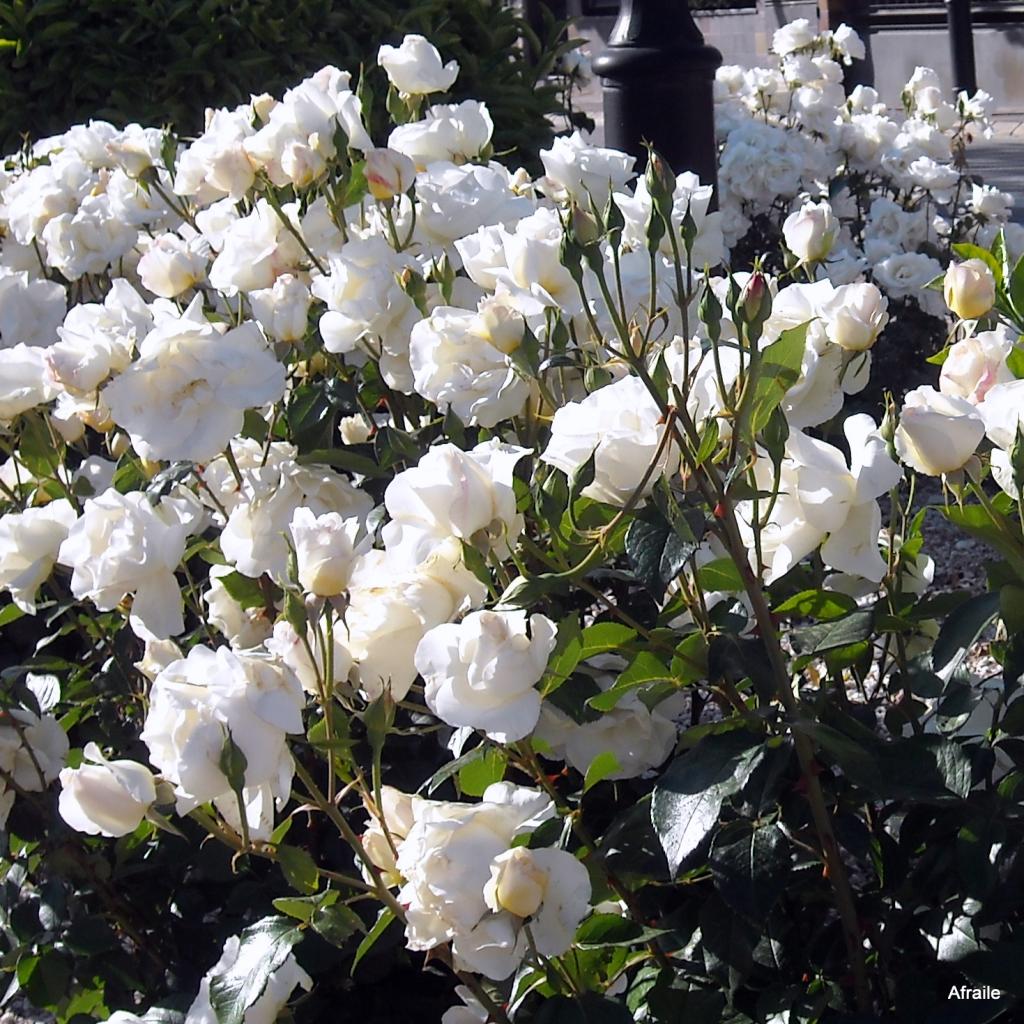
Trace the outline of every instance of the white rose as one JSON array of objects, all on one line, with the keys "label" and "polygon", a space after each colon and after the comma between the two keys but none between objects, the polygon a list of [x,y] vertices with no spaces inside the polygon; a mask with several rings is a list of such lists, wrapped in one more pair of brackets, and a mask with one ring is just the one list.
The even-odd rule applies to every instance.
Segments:
[{"label": "white rose", "polygon": [[64,768],[59,776],[62,789],[58,806],[61,817],[73,828],[80,832],[115,837],[126,835],[135,830],[156,798],[156,789],[152,774],[145,766],[130,760],[108,761],[95,743],[88,743],[84,750],[85,761],[78,769]]},{"label": "white rose", "polygon": [[484,730],[493,739],[504,744],[521,739],[532,731],[539,716],[541,700],[535,686],[542,676],[555,641],[555,625],[544,616],[536,614],[529,617],[529,633],[525,611],[500,612],[483,611],[470,614],[458,624],[443,624],[428,631],[418,645],[415,656],[416,669],[424,679],[426,701],[431,710],[447,724]]},{"label": "white rose", "polygon": [[255,168],[245,151],[243,141],[254,133],[252,108],[247,104],[231,110],[207,110],[205,131],[192,144],[179,155],[174,182],[174,193],[184,196],[194,196],[199,204],[204,206],[228,196],[233,203],[239,201],[250,189],[255,179]]},{"label": "white rose", "polygon": [[36,614],[36,592],[50,575],[60,547],[78,516],[67,499],[58,499],[42,507],[30,508],[21,513],[10,513],[0,518],[0,589],[7,589],[16,605],[27,614]]},{"label": "white rose", "polygon": [[[239,291],[248,292],[272,287],[277,277],[284,272],[293,272],[305,256],[298,241],[285,224],[280,214],[264,199],[258,199],[251,213],[233,220],[224,228],[223,235],[217,241],[220,251],[209,270],[209,282],[212,287],[231,296]],[[284,216],[297,228],[298,205],[291,202],[282,207]]]},{"label": "white rose", "polygon": [[48,377],[45,350],[21,344],[8,348],[0,348],[0,423],[9,422],[22,413],[53,398],[56,392]]},{"label": "white rose", "polygon": [[921,386],[906,394],[894,440],[897,453],[902,461],[921,473],[932,476],[950,473],[963,467],[976,450],[985,433],[985,425],[976,408],[966,400],[942,393],[929,386]]},{"label": "white rose", "polygon": [[419,565],[436,545],[453,537],[468,543],[494,548],[501,556],[522,531],[523,519],[516,511],[516,499],[512,482],[515,465],[531,451],[491,439],[466,452],[451,444],[440,445],[429,450],[415,467],[398,474],[386,488],[384,502],[391,519],[381,532],[384,544],[391,557],[409,566]]},{"label": "white rose", "polygon": [[246,649],[257,646],[272,633],[271,615],[263,604],[245,609],[231,596],[221,579],[233,571],[230,566],[218,565],[210,567],[209,586],[203,597],[203,602],[207,608],[207,617],[210,625],[224,636],[232,647]]},{"label": "white rose", "polygon": [[[570,475],[594,455],[594,480],[581,491],[585,497],[623,507],[647,476],[641,494],[648,494],[659,478],[674,471],[679,461],[679,450],[670,442],[662,444],[665,427],[659,407],[641,380],[634,376],[627,376],[597,390],[580,402],[571,402],[557,410],[553,419],[550,441],[540,459]],[[652,462],[656,463],[649,475],[648,469]]]},{"label": "white rose", "polygon": [[68,737],[53,714],[47,713],[40,715],[26,709],[10,708],[0,720],[0,767],[9,774],[15,784],[26,791],[37,792],[46,788],[56,779],[65,762],[69,748]]},{"label": "white rose", "polygon": [[155,238],[139,261],[137,270],[142,284],[153,294],[166,298],[173,298],[185,292],[205,277],[207,259],[202,253],[192,248],[176,234],[166,234]]},{"label": "white rose", "polygon": [[780,56],[784,56],[797,50],[810,46],[817,39],[817,33],[807,18],[798,18],[784,25],[774,32],[771,47],[772,52]]},{"label": "white rose", "polygon": [[310,508],[298,507],[292,514],[289,527],[296,554],[299,584],[309,593],[326,597],[338,595],[347,588],[354,558],[369,544],[359,544],[364,527],[359,517],[345,518],[336,512],[327,512],[317,516]]},{"label": "white rose", "polygon": [[102,394],[116,423],[128,431],[135,451],[144,458],[154,460],[183,460],[201,462],[212,460],[242,428],[245,410],[278,400],[284,393],[285,370],[272,353],[257,324],[250,322],[229,330],[204,320],[198,295],[181,319],[168,321],[152,330],[140,346],[140,358],[108,385]]},{"label": "white rose", "polygon": [[1006,363],[1007,357],[1013,349],[1015,338],[1007,328],[1000,326],[997,330],[978,333],[959,340],[950,347],[940,373],[939,390],[944,394],[964,399],[975,405],[981,402],[994,385],[1009,382],[1014,378]]},{"label": "white rose", "polygon": [[430,107],[423,120],[395,127],[389,137],[387,146],[411,158],[419,171],[436,161],[448,161],[459,163],[476,159],[489,144],[493,131],[493,123],[486,105],[473,100],[466,100],[459,104],[437,105]]},{"label": "white rose", "polygon": [[546,176],[543,183],[548,193],[561,202],[572,201],[589,211],[592,201],[601,212],[608,200],[609,191],[622,190],[634,174],[635,158],[619,151],[597,147],[587,142],[578,130],[571,135],[555,137],[551,148],[540,153]]},{"label": "white rose", "polygon": [[180,814],[205,801],[230,795],[230,785],[219,764],[228,733],[245,758],[244,784],[247,799],[266,784],[280,801],[289,797],[292,765],[285,734],[302,732],[303,692],[296,676],[278,660],[258,652],[235,652],[225,646],[214,650],[197,645],[182,659],[171,663],[159,673],[151,689],[149,710],[140,737],[149,749],[150,760],[175,787]]},{"label": "white rose", "polygon": [[312,299],[309,289],[302,279],[292,274],[285,273],[278,276],[271,287],[250,292],[248,296],[254,317],[269,337],[277,341],[292,343],[301,340],[306,334],[308,312]]},{"label": "white rose", "polygon": [[129,622],[138,637],[164,639],[183,632],[182,595],[174,574],[185,551],[186,539],[198,524],[195,508],[179,498],[164,498],[154,506],[144,492],[121,494],[111,488],[88,501],[60,547],[57,562],[72,568],[71,591],[77,599],[89,598],[101,611],[112,611],[129,593],[133,598]]},{"label": "white rose", "polygon": [[830,204],[824,200],[818,203],[805,202],[800,209],[790,214],[783,223],[783,234],[787,248],[803,263],[810,263],[824,259],[831,249],[838,229],[838,225]]},{"label": "white rose", "polygon": [[384,69],[391,84],[404,96],[419,96],[450,89],[459,73],[459,65],[454,59],[443,65],[439,51],[423,36],[416,34],[407,34],[399,47],[384,45],[379,48],[377,62]]},{"label": "white rose", "polygon": [[1014,379],[1011,375],[1009,380],[995,384],[987,392],[984,399],[977,407],[977,412],[984,424],[987,437],[999,448],[1008,451],[1016,444],[1022,411],[1022,398],[1024,398],[1024,381]]},{"label": "white rose", "polygon": [[409,355],[416,391],[434,403],[443,411],[450,407],[463,423],[491,428],[501,421],[519,414],[529,395],[529,385],[515,370],[500,344],[506,340],[505,334],[511,331],[517,345],[523,335],[524,323],[519,314],[507,307],[512,316],[511,327],[496,323],[497,338],[492,334],[486,315],[442,305],[434,309],[429,317],[415,325],[410,336]]},{"label": "white rose", "polygon": [[6,273],[0,270],[0,347],[7,348],[22,344],[32,347],[47,347],[56,340],[58,328],[65,316],[67,299],[64,287],[58,283],[45,280],[32,280],[27,272]]},{"label": "white rose", "polygon": [[847,351],[858,352],[869,349],[875,342],[888,321],[887,301],[875,285],[868,283],[855,283],[838,286],[831,298],[820,307],[820,315],[824,319],[826,333],[830,341]]},{"label": "white rose", "polygon": [[960,263],[951,263],[946,271],[943,283],[943,292],[946,303],[950,310],[962,319],[976,319],[986,314],[995,302],[995,280],[989,267],[980,259],[970,259]]},{"label": "white rose", "polygon": [[454,537],[432,548],[426,560],[412,569],[393,561],[383,552],[373,550],[362,557],[354,570],[349,592],[349,604],[342,622],[335,627],[335,635],[344,645],[354,663],[352,681],[372,701],[388,690],[396,701],[404,698],[417,675],[414,659],[417,646],[428,630],[455,617],[458,612],[481,605],[487,590],[463,564],[461,545]]}]

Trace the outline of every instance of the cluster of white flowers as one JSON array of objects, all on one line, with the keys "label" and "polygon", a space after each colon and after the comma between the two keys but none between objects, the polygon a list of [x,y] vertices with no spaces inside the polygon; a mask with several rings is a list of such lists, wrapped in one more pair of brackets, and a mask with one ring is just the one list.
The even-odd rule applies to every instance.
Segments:
[{"label": "cluster of white flowers", "polygon": [[[744,382],[785,349],[778,444],[749,445],[734,504],[745,576],[768,585],[814,554],[852,588],[878,586],[891,570],[878,500],[903,474],[893,455],[926,474],[963,468],[987,433],[996,480],[1015,497],[1020,387],[1008,364],[1016,339],[1006,330],[974,330],[995,302],[995,283],[985,262],[954,263],[946,273],[946,304],[968,326],[948,352],[939,385],[910,394],[893,440],[866,414],[846,418],[844,448],[813,437],[866,383],[892,298],[920,294],[942,267],[918,247],[958,230],[949,147],[985,118],[983,95],[945,104],[923,70],[908,85],[903,123],[892,120],[868,89],[843,97],[839,59],[858,55],[859,40],[848,30],[821,37],[798,21],[776,35],[777,67],[720,72],[718,112],[725,136],[720,212],[708,187],[657,162],[637,181],[632,158],[569,135],[544,152],[541,178],[491,159],[491,118],[483,103],[422,104],[451,86],[459,69],[419,36],[379,52],[404,120],[376,147],[347,74],[328,66],[283,95],[209,113],[204,133],[187,145],[155,129],[84,124],[10,159],[0,189],[0,423],[9,456],[0,469],[0,587],[25,616],[72,601],[83,616],[124,623],[148,689],[142,739],[152,768],[87,745],[67,768],[68,739],[48,709],[0,711],[0,824],[18,790],[41,790],[61,775],[60,814],[78,831],[126,836],[147,817],[190,813],[248,844],[269,844],[300,772],[288,739],[339,715],[410,709],[458,749],[473,735],[480,748],[511,747],[528,767],[539,755],[587,775],[601,757],[602,778],[634,779],[662,765],[676,746],[682,695],[631,685],[627,658],[588,650],[570,670],[598,696],[616,691],[602,714],[574,717],[547,698],[563,625],[513,600],[535,584],[576,586],[597,554],[623,543],[621,526],[650,499],[692,491],[695,459],[731,458],[765,397]],[[526,838],[556,812],[548,794],[497,781],[476,804],[435,801],[377,786],[362,844],[368,885],[395,888],[412,950],[450,944],[455,967],[504,980],[530,958],[561,956],[590,907],[589,872],[565,845],[532,845]],[[791,260],[777,275],[713,273],[756,212],[795,204],[780,226]],[[722,552],[704,535],[685,569],[673,564],[662,611]],[[977,187],[970,197],[978,237],[1004,222],[1009,203]],[[541,550],[528,513],[563,485],[550,551]],[[307,977],[291,960],[265,991],[272,1012]],[[592,586],[573,624],[589,623],[615,603]],[[828,185],[857,177],[880,194],[858,207],[864,193]],[[213,1019],[202,992],[188,1020]],[[577,524],[596,505],[606,518]]]},{"label": "cluster of white flowers", "polygon": [[823,33],[801,18],[775,31],[769,65],[758,67],[723,66],[716,77],[716,128],[723,143],[719,179],[726,241],[732,245],[765,216],[783,230],[786,246],[797,260],[827,261],[818,272],[840,285],[866,274],[891,298],[915,300],[927,314],[945,315],[938,295],[923,288],[943,271],[934,253],[951,239],[990,244],[1001,227],[1014,254],[1024,253],[1024,230],[1008,220],[1013,198],[997,189],[967,180],[962,167],[962,150],[976,135],[990,136],[992,97],[983,91],[947,101],[935,70],[918,66],[902,92],[902,109],[889,109],[872,87],[859,85],[846,95],[843,66],[865,56],[864,44],[849,26]]}]

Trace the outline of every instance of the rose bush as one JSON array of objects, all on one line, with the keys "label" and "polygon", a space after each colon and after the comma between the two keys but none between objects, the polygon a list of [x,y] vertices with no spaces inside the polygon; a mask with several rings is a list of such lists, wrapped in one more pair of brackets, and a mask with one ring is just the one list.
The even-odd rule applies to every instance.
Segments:
[{"label": "rose bush", "polygon": [[[864,90],[845,100],[836,59],[859,53],[856,34],[793,23],[776,37],[779,67],[721,72],[722,207],[694,177],[566,137],[543,153],[543,177],[494,161],[486,106],[443,102],[457,68],[422,37],[380,51],[395,127],[375,138],[349,74],[328,66],[282,95],[215,112],[193,141],[138,126],[78,125],[5,162],[0,275],[18,315],[0,319],[0,573],[3,662],[0,678],[0,935],[8,990],[65,1020],[261,1022],[355,1011],[367,1019],[527,1022],[930,1020],[962,979],[1002,991],[991,1013],[1014,1013],[1020,938],[1024,515],[1021,504],[1024,269],[1004,202],[968,183],[957,155],[971,125],[985,126],[983,95],[945,104],[929,71],[914,73],[899,124]],[[949,306],[925,385],[869,414],[843,409],[866,386],[904,294],[937,312]],[[939,514],[992,547],[988,593],[933,593],[915,473],[944,478]],[[785,246],[743,255],[772,216]],[[972,676],[966,655],[991,639],[992,673]]]}]

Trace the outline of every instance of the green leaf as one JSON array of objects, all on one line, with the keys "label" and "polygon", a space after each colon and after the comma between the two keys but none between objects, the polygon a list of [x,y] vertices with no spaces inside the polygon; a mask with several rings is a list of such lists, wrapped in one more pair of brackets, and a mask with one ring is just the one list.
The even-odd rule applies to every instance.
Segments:
[{"label": "green leaf", "polygon": [[9,624],[23,617],[26,614],[16,605],[11,603],[0,609],[0,628]]},{"label": "green leaf", "polygon": [[311,855],[305,850],[298,847],[282,845],[277,848],[276,857],[286,881],[297,891],[309,894],[317,893],[319,885],[319,871]]},{"label": "green leaf", "polygon": [[999,614],[1000,596],[998,592],[990,592],[972,598],[954,610],[942,625],[932,651],[932,669],[943,681],[948,681],[980,636]]},{"label": "green leaf", "polygon": [[706,592],[726,591],[735,592],[744,590],[744,583],[740,570],[732,559],[723,557],[702,565],[697,571],[697,584]]},{"label": "green leaf", "polygon": [[346,906],[339,904],[320,907],[312,917],[312,927],[322,937],[332,944],[338,947],[342,947],[353,934],[366,931],[362,921],[356,913]]},{"label": "green leaf", "polygon": [[262,995],[270,975],[284,963],[292,949],[301,938],[301,933],[291,919],[275,915],[264,918],[243,931],[241,935],[237,959],[228,967],[210,978],[210,1002],[220,1024],[242,1024],[247,1009]]},{"label": "green leaf", "polygon": [[565,618],[558,624],[555,645],[549,658],[545,673],[540,682],[540,692],[545,696],[553,692],[567,680],[576,669],[582,657],[583,641],[578,616],[574,613]]},{"label": "green leaf", "polygon": [[809,323],[782,332],[777,340],[766,347],[761,354],[756,384],[752,394],[750,418],[751,429],[755,435],[761,432],[768,422],[774,409],[780,405],[789,389],[795,384],[800,375]]},{"label": "green leaf", "polygon": [[857,607],[856,601],[848,595],[838,592],[811,589],[803,591],[785,600],[773,609],[773,615],[812,618],[820,620],[831,620],[838,619],[855,611]]},{"label": "green leaf", "polygon": [[966,505],[964,506],[937,507],[938,511],[951,523],[971,535],[980,539],[1005,556],[1014,564],[1019,566],[1024,555],[1024,548],[1019,544],[1012,542],[1010,538],[1014,535],[1012,522],[1010,536],[1004,535],[992,522],[987,511],[979,505]]},{"label": "green leaf", "polygon": [[220,583],[231,598],[244,610],[266,606],[267,602],[267,597],[260,585],[258,580],[244,575],[236,571],[218,577]]},{"label": "green leaf", "polygon": [[245,773],[247,766],[247,760],[244,753],[234,741],[229,730],[225,728],[225,736],[219,758],[219,766],[227,781],[230,789],[241,802],[242,798],[242,791],[245,785]]},{"label": "green leaf", "polygon": [[673,677],[671,671],[655,656],[647,651],[640,651],[632,660],[627,667],[618,677],[612,687],[588,699],[587,704],[591,707],[601,711],[608,711],[615,707],[625,694],[640,687],[654,682],[671,681]]},{"label": "green leaf", "polygon": [[486,745],[481,756],[472,760],[461,766],[458,772],[459,787],[464,794],[471,796],[482,796],[487,787],[493,783],[503,781],[507,763],[507,754],[501,747]]},{"label": "green leaf", "polygon": [[794,648],[802,655],[811,655],[856,644],[870,637],[873,629],[874,614],[872,610],[860,610],[842,618],[793,630],[791,635]]},{"label": "green leaf", "polygon": [[735,828],[723,829],[715,838],[709,860],[715,886],[724,901],[734,910],[755,922],[763,921],[784,890],[791,866],[789,842],[776,824],[755,825],[741,821]]},{"label": "green leaf", "polygon": [[670,873],[674,876],[685,859],[699,847],[715,828],[724,800],[742,788],[753,769],[762,742],[760,738],[742,729],[725,733],[707,735],[692,749],[675,759],[655,787],[652,800],[651,819],[668,862]]},{"label": "green leaf", "polygon": [[354,975],[355,971],[359,964],[395,919],[394,913],[389,908],[385,907],[380,910],[376,922],[360,943],[355,953],[349,975]]},{"label": "green leaf", "polygon": [[637,634],[636,630],[622,624],[613,622],[604,622],[595,624],[584,629],[581,636],[580,661],[584,661],[596,655],[611,652],[618,652],[624,646],[636,638]]},{"label": "green leaf", "polygon": [[603,751],[596,756],[587,768],[584,781],[583,792],[588,792],[591,788],[618,771],[621,767],[617,758],[611,751]]},{"label": "green leaf", "polygon": [[675,525],[659,510],[653,506],[648,506],[631,521],[625,537],[625,551],[633,574],[658,602],[663,598],[668,585],[677,577],[699,544],[687,528],[683,531],[690,536],[681,536],[681,523],[685,528],[686,520],[680,517]]}]

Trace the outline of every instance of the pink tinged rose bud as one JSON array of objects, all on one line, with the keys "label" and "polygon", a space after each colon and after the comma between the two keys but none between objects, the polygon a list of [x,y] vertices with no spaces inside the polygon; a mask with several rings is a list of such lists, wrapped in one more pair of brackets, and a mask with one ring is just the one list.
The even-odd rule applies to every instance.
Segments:
[{"label": "pink tinged rose bud", "polygon": [[62,788],[58,806],[62,818],[75,830],[89,834],[119,837],[133,832],[156,799],[156,788],[152,773],[142,765],[130,760],[107,761],[95,743],[88,743],[84,749],[85,761],[78,769],[63,768],[59,776]]},{"label": "pink tinged rose bud", "polygon": [[976,319],[987,314],[995,302],[995,280],[988,266],[981,259],[970,259],[958,264],[950,264],[944,277],[943,288],[944,297],[947,305],[952,312],[962,319]]},{"label": "pink tinged rose bud", "polygon": [[783,234],[786,245],[801,263],[810,263],[819,261],[825,258],[831,250],[838,228],[830,203],[823,201],[819,203],[806,203],[798,210],[788,216],[783,225]]},{"label": "pink tinged rose bud", "polygon": [[1009,382],[1014,379],[1006,361],[1013,347],[1013,339],[1009,332],[1004,330],[983,332],[960,340],[950,347],[940,374],[939,389],[943,394],[963,399],[975,405],[983,401],[993,385]]},{"label": "pink tinged rose bud", "polygon": [[748,322],[756,322],[765,318],[770,310],[771,298],[767,282],[764,276],[759,270],[755,270],[750,276],[740,292],[739,300],[739,307]]},{"label": "pink tinged rose bud", "polygon": [[395,150],[387,148],[377,148],[367,151],[366,158],[365,173],[370,193],[376,200],[389,200],[407,192],[415,179],[416,170],[412,160]]},{"label": "pink tinged rose bud", "polygon": [[907,393],[894,439],[897,454],[902,461],[919,472],[932,476],[951,473],[962,468],[974,454],[985,433],[985,424],[974,406],[963,399],[943,394],[930,386],[923,386]]}]

